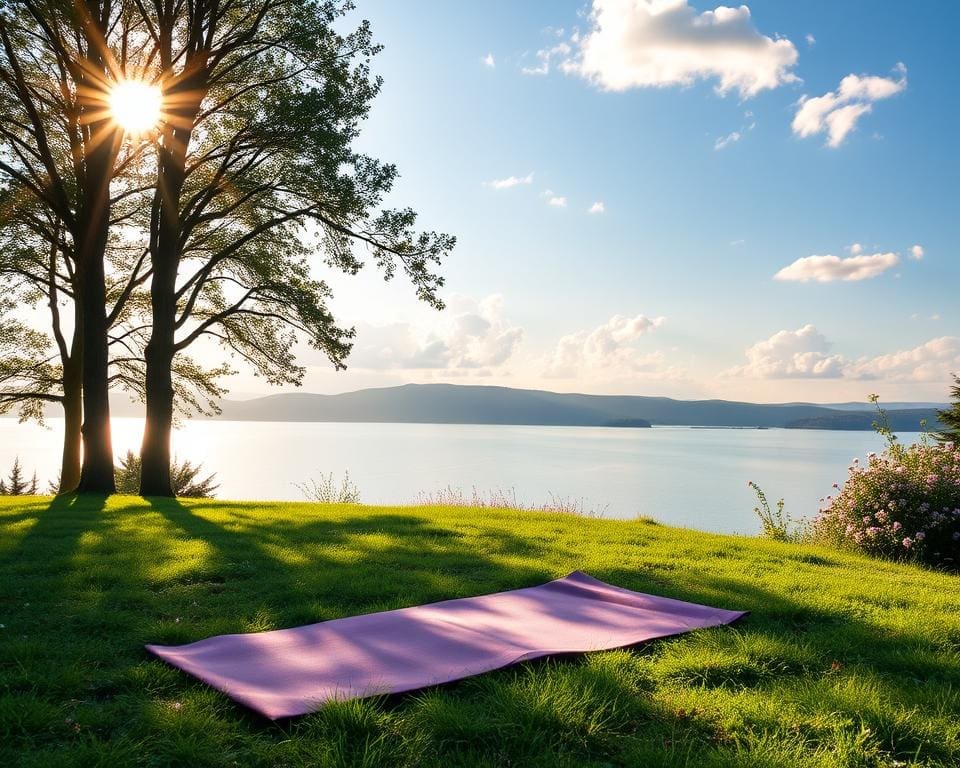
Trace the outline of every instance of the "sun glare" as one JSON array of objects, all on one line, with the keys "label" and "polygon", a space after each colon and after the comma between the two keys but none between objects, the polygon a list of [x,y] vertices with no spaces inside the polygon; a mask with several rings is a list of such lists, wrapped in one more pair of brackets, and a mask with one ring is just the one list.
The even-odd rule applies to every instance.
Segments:
[{"label": "sun glare", "polygon": [[155,127],[160,117],[162,96],[159,87],[140,81],[128,80],[117,83],[110,93],[109,102],[111,114],[116,123],[128,133],[141,134]]}]

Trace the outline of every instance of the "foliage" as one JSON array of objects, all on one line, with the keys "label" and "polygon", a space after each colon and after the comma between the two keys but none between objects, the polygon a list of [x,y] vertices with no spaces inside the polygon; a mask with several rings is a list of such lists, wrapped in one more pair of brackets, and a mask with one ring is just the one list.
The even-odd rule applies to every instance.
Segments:
[{"label": "foliage", "polygon": [[[63,496],[50,501],[0,499],[0,766],[324,766],[592,768],[620,766],[832,768],[960,765],[960,577],[819,547],[609,520],[484,508],[324,506],[293,504]],[[533,585],[576,569],[633,590],[752,613],[733,627],[705,630],[632,648],[525,664],[423,691],[331,705],[315,714],[276,724],[264,723],[204,684],[144,654],[143,643],[181,644],[220,634],[272,629]]]},{"label": "foliage", "polygon": [[752,481],[748,481],[748,486],[752,488],[757,495],[759,506],[753,509],[760,520],[764,537],[779,541],[789,541],[800,538],[801,534],[797,531],[790,531],[794,522],[790,515],[784,512],[784,498],[778,500],[775,511],[772,510],[765,494],[759,486]]},{"label": "foliage", "polygon": [[960,375],[954,374],[954,384],[951,388],[950,392],[953,402],[948,409],[938,411],[938,419],[945,427],[934,435],[939,442],[950,442],[956,445],[960,445]]},{"label": "foliage", "polygon": [[349,472],[345,471],[341,482],[339,486],[335,483],[332,471],[326,475],[321,474],[319,482],[312,478],[301,484],[295,484],[307,500],[321,503],[344,504],[359,504],[361,500],[359,489],[350,479]]},{"label": "foliage", "polygon": [[316,348],[336,368],[344,368],[354,330],[339,326],[329,307],[332,288],[315,274],[318,264],[353,275],[362,268],[364,251],[388,279],[401,267],[413,284],[418,297],[434,307],[443,307],[437,292],[444,281],[434,271],[456,242],[446,234],[416,231],[416,214],[410,209],[393,210],[382,207],[398,175],[394,166],[357,152],[354,144],[382,81],[371,73],[371,60],[380,50],[366,21],[345,32],[352,3],[333,0],[296,3],[260,0],[237,4],[200,0],[165,8],[147,3],[129,3],[130,13],[148,41],[138,57],[150,78],[165,82],[164,98],[175,107],[176,119],[163,120],[157,129],[155,182],[140,225],[149,231],[151,323],[146,375],[147,425],[143,446],[143,490],[163,495],[169,431],[169,370],[175,357],[201,338],[217,342],[270,383],[301,383],[305,368],[295,359],[298,340]]},{"label": "foliage", "polygon": [[[174,459],[171,466],[171,479],[176,496],[188,498],[213,498],[218,487],[215,483],[215,472],[204,478],[199,478],[203,469],[201,464],[194,465],[186,459],[181,463]],[[120,459],[115,471],[117,494],[138,495],[140,486],[141,458],[132,451],[128,450],[125,456]]]},{"label": "foliage", "polygon": [[[842,489],[836,484],[837,496],[827,496],[811,530],[816,539],[881,557],[900,560],[913,560],[930,565],[956,568],[960,562],[960,449],[952,443],[932,444],[928,439],[907,447],[899,443],[886,424],[884,410],[878,407],[880,415],[876,430],[887,439],[887,448],[880,454],[870,453],[865,465],[856,458],[848,469],[849,475]],[[871,396],[871,401],[877,403],[876,396]]]},{"label": "foliage", "polygon": [[61,400],[59,390],[62,385],[62,368],[55,355],[50,352],[48,336],[24,324],[15,314],[17,307],[23,305],[11,297],[24,298],[4,269],[3,240],[0,236],[0,276],[4,281],[5,296],[0,296],[0,415],[16,408],[21,421],[33,419],[42,424],[44,420],[44,404]]},{"label": "foliage", "polygon": [[0,477],[0,495],[18,496],[23,495],[33,496],[38,494],[38,479],[35,471],[31,480],[27,481],[18,457],[15,457],[13,465],[9,474],[5,481]]}]

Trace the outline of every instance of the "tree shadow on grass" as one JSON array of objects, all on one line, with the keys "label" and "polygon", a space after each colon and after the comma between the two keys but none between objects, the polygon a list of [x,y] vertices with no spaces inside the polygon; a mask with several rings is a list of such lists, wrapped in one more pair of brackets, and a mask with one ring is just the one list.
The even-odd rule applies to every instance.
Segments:
[{"label": "tree shadow on grass", "polygon": [[295,522],[281,521],[248,524],[241,529],[232,526],[233,513],[213,519],[204,515],[206,507],[169,499],[146,499],[151,508],[184,535],[205,542],[214,552],[199,577],[231,584],[240,591],[249,591],[239,583],[249,583],[252,605],[265,606],[273,617],[273,626],[288,626],[357,613],[358,605],[366,612],[473,594],[471,583],[498,589],[529,586],[551,576],[546,568],[507,566],[497,560],[499,555],[523,551],[528,557],[539,552],[528,540],[505,531],[489,538],[487,548],[478,548],[455,532],[432,523],[429,516],[378,513],[339,515],[333,518],[306,517]]},{"label": "tree shadow on grass", "polygon": [[[249,506],[147,499],[104,514],[102,502],[62,499],[43,512],[11,557],[0,562],[4,580],[14,571],[38,575],[17,596],[50,611],[5,658],[21,669],[7,679],[18,711],[36,707],[15,735],[23,746],[50,738],[69,747],[75,736],[50,727],[68,719],[97,724],[85,738],[144,746],[155,763],[225,764],[227,753],[248,764],[313,763],[329,752],[332,765],[369,757],[368,764],[526,764],[555,765],[697,763],[697,757],[727,749],[715,715],[686,713],[667,703],[673,686],[725,695],[757,694],[776,704],[782,683],[809,684],[827,708],[866,720],[893,745],[896,755],[956,755],[917,726],[889,724],[880,714],[857,715],[852,694],[820,685],[845,673],[831,673],[832,661],[872,673],[879,695],[907,702],[923,700],[917,680],[957,686],[956,670],[948,655],[934,653],[920,628],[890,634],[855,613],[768,588],[749,577],[728,577],[689,567],[684,570],[595,568],[592,575],[619,586],[754,613],[733,630],[713,630],[620,652],[530,664],[415,693],[341,705],[287,723],[269,724],[196,681],[145,655],[143,642],[184,643],[219,634],[294,626],[332,618],[536,584],[557,576],[556,545],[486,524],[482,536],[415,510],[394,513],[332,508],[299,518],[250,520]],[[802,731],[811,744],[830,742],[822,733]],[[756,721],[756,728],[786,728],[782,723]]]},{"label": "tree shadow on grass", "polygon": [[39,564],[44,572],[61,572],[66,569],[80,539],[84,533],[103,530],[105,525],[103,513],[106,507],[107,497],[103,495],[92,495],[66,494],[55,497],[48,502],[31,502],[23,512],[0,517],[0,525],[31,519],[36,520],[8,551],[0,563],[0,570],[7,571],[14,575],[35,576],[35,571],[25,573],[27,565],[33,570]]}]

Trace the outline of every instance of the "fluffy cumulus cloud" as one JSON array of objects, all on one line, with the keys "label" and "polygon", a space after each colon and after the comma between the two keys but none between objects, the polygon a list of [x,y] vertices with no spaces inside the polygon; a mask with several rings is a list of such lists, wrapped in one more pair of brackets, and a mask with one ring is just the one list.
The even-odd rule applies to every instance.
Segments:
[{"label": "fluffy cumulus cloud", "polygon": [[848,358],[832,352],[832,344],[812,325],[808,324],[794,331],[782,330],[746,349],[746,364],[726,371],[724,376],[758,379],[838,379],[946,385],[951,379],[951,372],[960,369],[960,338],[952,336],[935,338],[912,348],[872,357]]},{"label": "fluffy cumulus cloud", "polygon": [[512,325],[505,319],[503,297],[497,294],[478,301],[460,296],[453,297],[439,327],[425,331],[405,322],[383,326],[361,326],[358,330],[355,346],[347,363],[353,368],[372,370],[415,370],[476,371],[501,367],[512,358],[523,338],[523,329]]},{"label": "fluffy cumulus cloud", "polygon": [[555,207],[566,207],[567,203],[567,198],[564,196],[558,196],[554,195],[549,197],[548,202],[549,205]]},{"label": "fluffy cumulus cloud", "polygon": [[570,41],[571,52],[545,50],[540,52],[541,66],[558,56],[561,70],[581,75],[605,90],[619,91],[641,87],[687,86],[699,80],[714,80],[720,94],[735,91],[745,98],[797,79],[790,71],[799,57],[796,48],[788,39],[777,39],[761,34],[754,25],[747,5],[735,8],[722,6],[699,13],[685,0],[593,0],[589,30],[583,35],[575,34]]},{"label": "fluffy cumulus cloud", "polygon": [[951,373],[960,369],[960,337],[945,336],[930,340],[916,347],[870,358],[861,358],[849,366],[848,375],[854,378],[863,379],[891,381],[903,381],[919,383],[949,383]]},{"label": "fluffy cumulus cloud", "polygon": [[563,336],[545,359],[543,369],[544,376],[551,378],[590,378],[600,375],[607,377],[619,375],[628,376],[664,370],[664,357],[661,351],[642,353],[635,345],[639,338],[664,325],[665,317],[653,318],[640,314],[633,317],[615,315],[604,324],[591,330],[585,330]]},{"label": "fluffy cumulus cloud", "polygon": [[596,201],[589,207],[588,212],[590,214],[600,214],[605,212],[605,204],[601,201]]},{"label": "fluffy cumulus cloud", "polygon": [[855,244],[850,249],[853,255],[846,257],[831,255],[814,255],[800,258],[780,270],[774,275],[774,279],[782,281],[812,282],[858,281],[876,277],[899,264],[899,256],[893,252],[869,254],[862,254],[859,245]]},{"label": "fluffy cumulus cloud", "polygon": [[911,258],[918,261],[923,259],[925,254],[924,249],[921,245],[916,244],[911,247],[910,252]]},{"label": "fluffy cumulus cloud", "polygon": [[747,364],[728,370],[725,375],[761,379],[818,378],[838,378],[842,376],[846,362],[842,356],[831,353],[832,344],[812,325],[808,324],[796,330],[781,330],[765,340],[756,343],[746,349]]},{"label": "fluffy cumulus cloud", "polygon": [[803,96],[798,103],[792,126],[793,133],[802,138],[824,134],[827,146],[838,147],[856,127],[860,118],[872,111],[872,106],[875,102],[889,98],[905,90],[907,86],[907,68],[900,62],[895,68],[895,75],[891,77],[848,75],[843,78],[837,90],[815,97]]},{"label": "fluffy cumulus cloud", "polygon": [[494,55],[492,53],[488,53],[480,59],[484,66],[491,69],[495,68],[496,64]]},{"label": "fluffy cumulus cloud", "polygon": [[528,185],[533,182],[534,174],[531,172],[525,176],[521,177],[511,175],[505,178],[492,180],[484,183],[484,185],[495,190],[501,190],[510,188],[521,185]]}]

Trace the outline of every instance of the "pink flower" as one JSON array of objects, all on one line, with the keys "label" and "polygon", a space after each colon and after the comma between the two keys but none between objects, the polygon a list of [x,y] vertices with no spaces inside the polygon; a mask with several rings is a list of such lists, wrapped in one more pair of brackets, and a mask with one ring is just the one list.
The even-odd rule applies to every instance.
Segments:
[{"label": "pink flower", "polygon": [[912,547],[913,543],[914,543],[912,539],[908,537],[907,537],[903,539],[902,543],[904,547],[904,548],[909,549]]}]

